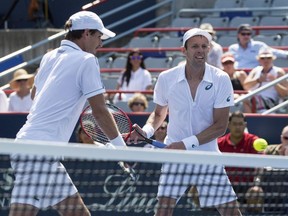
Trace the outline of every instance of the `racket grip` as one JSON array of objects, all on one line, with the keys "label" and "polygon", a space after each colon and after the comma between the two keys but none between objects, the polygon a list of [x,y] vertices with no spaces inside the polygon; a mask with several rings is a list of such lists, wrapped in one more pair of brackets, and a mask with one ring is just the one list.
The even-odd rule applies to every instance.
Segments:
[{"label": "racket grip", "polygon": [[151,144],[156,147],[159,148],[164,148],[167,146],[165,144],[155,140],[153,140]]}]

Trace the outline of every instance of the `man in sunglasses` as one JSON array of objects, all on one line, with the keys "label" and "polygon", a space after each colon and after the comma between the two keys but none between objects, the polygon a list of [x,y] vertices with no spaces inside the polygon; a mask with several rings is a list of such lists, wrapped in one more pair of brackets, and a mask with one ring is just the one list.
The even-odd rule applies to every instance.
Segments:
[{"label": "man in sunglasses", "polygon": [[[260,49],[267,48],[268,46],[267,44],[261,41],[254,41],[252,38],[252,29],[250,25],[248,24],[242,24],[238,27],[237,32],[237,37],[238,43],[230,45],[228,49],[228,51],[232,53],[235,58],[236,62],[235,63],[235,68],[239,69],[240,68],[253,68],[259,65],[259,63],[256,58],[257,55]],[[283,50],[276,49],[272,49],[273,54],[277,57],[280,58],[288,58],[288,52]]]}]

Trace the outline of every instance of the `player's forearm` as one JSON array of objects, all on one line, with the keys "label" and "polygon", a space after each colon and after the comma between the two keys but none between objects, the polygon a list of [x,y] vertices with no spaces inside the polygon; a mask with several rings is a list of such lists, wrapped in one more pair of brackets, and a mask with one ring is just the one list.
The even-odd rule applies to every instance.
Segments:
[{"label": "player's forearm", "polygon": [[167,108],[163,107],[161,107],[158,105],[156,105],[156,108],[154,112],[152,112],[147,121],[146,124],[149,124],[155,129],[153,130],[157,130],[165,119],[167,115]]}]

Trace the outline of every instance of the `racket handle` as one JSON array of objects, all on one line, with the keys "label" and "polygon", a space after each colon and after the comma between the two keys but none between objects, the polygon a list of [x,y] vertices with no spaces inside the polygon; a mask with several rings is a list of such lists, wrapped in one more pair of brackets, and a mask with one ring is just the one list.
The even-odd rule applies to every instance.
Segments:
[{"label": "racket handle", "polygon": [[156,147],[159,148],[164,148],[167,146],[165,144],[155,140],[153,140],[151,144]]}]

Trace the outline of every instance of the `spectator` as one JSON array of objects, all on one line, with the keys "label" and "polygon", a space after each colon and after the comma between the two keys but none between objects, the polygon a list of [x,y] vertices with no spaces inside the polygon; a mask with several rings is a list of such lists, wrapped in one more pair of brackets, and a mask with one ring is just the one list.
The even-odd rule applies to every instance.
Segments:
[{"label": "spectator", "polygon": [[80,123],[78,126],[79,127],[77,127],[75,132],[76,140],[78,143],[93,144],[94,144],[94,142],[84,131]]},{"label": "spectator", "polygon": [[14,77],[10,82],[10,88],[15,91],[11,93],[9,97],[9,106],[8,111],[17,112],[29,112],[30,109],[32,105],[31,90],[34,80],[34,75],[30,74],[28,74],[26,70],[22,69],[20,69],[16,71],[15,70]]},{"label": "spectator", "polygon": [[[142,53],[138,50],[134,50],[130,52],[129,53],[127,59],[126,67],[119,78],[116,90],[134,91],[138,91],[151,90],[152,88],[152,80],[150,72],[146,70]],[[132,94],[125,94],[121,93],[121,99],[119,94],[116,94],[114,98],[114,103],[118,101],[118,100],[127,101],[134,95]]]},{"label": "spectator", "polygon": [[[244,88],[247,90],[252,91],[271,82],[276,79],[284,75],[285,75],[285,71],[281,68],[274,66],[273,62],[276,57],[272,53],[271,49],[265,48],[259,51],[257,58],[260,64],[260,66],[255,67],[249,74],[246,79],[244,83]],[[244,101],[244,111],[248,113],[254,112],[261,113],[264,111],[273,107],[279,103],[280,98],[288,96],[288,81],[285,80],[265,90],[260,92],[253,97],[249,100]]]},{"label": "spectator", "polygon": [[164,141],[166,137],[167,133],[167,129],[168,123],[167,121],[163,121],[163,122],[159,128],[155,131],[154,135],[154,139],[160,142],[164,143]]},{"label": "spectator", "polygon": [[139,93],[134,94],[130,99],[129,98],[128,105],[129,107],[132,112],[144,112],[148,107],[148,103],[147,99],[144,94]]},{"label": "spectator", "polygon": [[[258,191],[263,194],[268,194],[268,199],[266,202],[269,202],[269,205],[265,209],[265,210],[276,213],[275,211],[281,212],[281,215],[287,215],[288,209],[285,205],[287,202],[287,197],[283,196],[277,196],[277,194],[283,193],[283,194],[287,193],[286,186],[282,186],[285,185],[287,180],[287,174],[284,174],[284,180],[282,174],[284,169],[274,169],[270,167],[266,167],[261,169],[256,179],[257,186],[251,187],[251,191],[247,191],[247,194],[254,195],[256,201],[260,199],[260,196],[255,195],[255,191]],[[265,155],[271,155],[288,156],[288,124],[282,130],[280,137],[281,143],[279,144],[268,145],[264,152]],[[276,206],[273,207],[270,201],[274,199]],[[277,186],[271,187],[271,185],[279,185]],[[274,194],[270,196],[269,194]]]},{"label": "spectator", "polygon": [[213,26],[209,23],[204,23],[200,25],[200,29],[207,31],[212,37],[214,40],[211,41],[211,47],[209,53],[208,52],[207,63],[208,63],[212,65],[221,69],[222,68],[221,59],[221,58],[223,54],[223,50],[222,46],[214,41],[216,36],[216,32],[214,31]]},{"label": "spectator", "polygon": [[280,155],[284,156],[285,154],[287,157],[288,153],[288,125],[286,125],[283,129],[280,137],[281,141],[281,143],[280,144],[270,145],[265,149],[264,154],[269,155]]},{"label": "spectator", "polygon": [[[235,60],[234,56],[230,53],[228,52],[224,54],[223,53],[221,60],[222,65],[223,67],[223,71],[225,71],[229,76],[230,77],[234,92],[236,90],[244,90],[243,84],[244,86],[244,82],[247,76],[246,72],[241,70],[236,70],[234,66]],[[235,93],[234,94],[234,99],[238,98],[239,96],[239,94]]]},{"label": "spectator", "polygon": [[[242,24],[238,27],[237,32],[237,37],[238,43],[230,45],[228,49],[228,51],[232,53],[235,58],[236,62],[235,61],[235,66],[237,69],[242,68],[253,68],[259,65],[258,60],[257,62],[256,56],[258,53],[260,49],[269,47],[268,46],[268,45],[263,42],[259,41],[254,41],[251,37],[252,33],[252,29],[250,25],[248,24]],[[273,54],[279,58],[288,58],[288,52],[286,51],[276,49],[272,49]]]},{"label": "spectator", "polygon": [[[245,128],[247,127],[247,123],[244,114],[239,111],[231,113],[229,117],[229,121],[228,125],[229,133],[219,138],[218,139],[218,145],[221,152],[235,153],[254,154],[259,154],[253,147],[253,142],[259,137],[253,134],[245,132]],[[251,189],[249,183],[253,182],[256,175],[256,170],[248,168],[232,167],[225,167],[226,171],[235,191],[238,196],[239,201],[243,204],[245,200],[244,194],[249,190],[249,192],[256,191],[256,188]],[[254,202],[253,197],[247,195],[247,202]],[[262,204],[264,200],[259,200],[258,204]],[[251,210],[255,212],[255,209]]]},{"label": "spectator", "polygon": [[0,112],[7,112],[8,110],[8,99],[5,93],[1,88],[0,91]]}]

